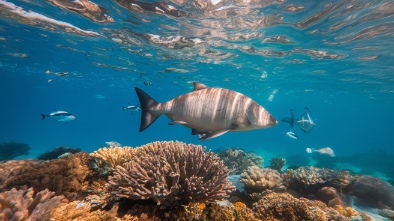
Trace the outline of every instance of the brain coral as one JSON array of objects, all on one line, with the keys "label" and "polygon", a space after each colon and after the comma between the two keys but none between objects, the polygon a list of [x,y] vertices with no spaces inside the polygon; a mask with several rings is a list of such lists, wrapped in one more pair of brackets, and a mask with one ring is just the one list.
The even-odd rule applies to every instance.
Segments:
[{"label": "brain coral", "polygon": [[284,188],[282,184],[282,179],[278,171],[274,170],[275,169],[264,168],[260,168],[256,166],[251,166],[253,167],[249,167],[247,171],[243,172],[241,175],[241,180],[240,180],[244,185],[246,192],[251,193],[261,193],[268,190],[282,189]]},{"label": "brain coral", "polygon": [[114,190],[113,193],[120,197],[135,199],[152,199],[159,205],[171,206],[188,204],[190,202],[204,202],[208,200],[212,200],[221,199],[236,189],[227,179],[229,171],[222,161],[213,152],[206,152],[204,147],[178,142],[169,142],[158,142],[150,143],[138,148],[138,153],[132,156],[131,160],[122,166],[117,166],[113,176],[109,178],[109,183]]}]

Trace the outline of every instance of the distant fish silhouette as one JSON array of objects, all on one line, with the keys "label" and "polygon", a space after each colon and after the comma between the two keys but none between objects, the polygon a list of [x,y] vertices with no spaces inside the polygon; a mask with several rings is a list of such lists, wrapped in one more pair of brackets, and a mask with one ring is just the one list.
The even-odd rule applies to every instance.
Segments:
[{"label": "distant fish silhouette", "polygon": [[164,114],[173,121],[169,125],[177,124],[181,124],[192,129],[192,135],[198,134],[201,141],[219,136],[231,131],[244,131],[271,127],[277,125],[277,120],[267,111],[261,106],[250,98],[240,93],[222,88],[209,88],[203,84],[194,82],[194,90],[190,92],[163,103],[158,103],[143,91],[139,88],[135,88],[140,102],[142,111],[140,131],[142,131],[149,127],[161,114]]}]

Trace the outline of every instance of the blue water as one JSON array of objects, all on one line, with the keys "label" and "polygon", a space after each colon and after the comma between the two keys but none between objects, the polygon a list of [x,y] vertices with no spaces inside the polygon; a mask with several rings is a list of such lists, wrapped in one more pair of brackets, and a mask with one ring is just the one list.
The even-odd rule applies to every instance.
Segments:
[{"label": "blue water", "polygon": [[[377,151],[394,154],[393,112],[394,108],[394,48],[393,39],[394,29],[393,4],[389,1],[290,1],[263,6],[253,2],[249,5],[228,1],[207,8],[167,1],[163,2],[192,13],[181,18],[149,11],[139,12],[126,9],[111,1],[93,1],[109,10],[106,14],[112,17],[115,22],[102,24],[88,19],[78,14],[41,1],[16,1],[0,1],[0,105],[0,142],[16,142],[27,143],[31,147],[30,155],[21,157],[33,157],[59,146],[78,147],[85,151],[91,152],[105,145],[106,141],[115,141],[128,146],[137,146],[160,140],[177,140],[206,146],[210,149],[221,149],[229,147],[239,147],[267,156],[299,156],[311,157],[305,152],[305,147],[320,148],[330,146],[338,157],[351,157],[355,155]],[[134,87],[141,88],[157,101],[163,102],[192,90],[192,81],[198,81],[210,87],[222,87],[238,91],[252,98],[268,110],[280,122],[276,127],[246,132],[231,132],[208,141],[199,141],[197,136],[192,136],[190,129],[179,125],[168,126],[168,117],[162,116],[145,131],[139,132],[140,112],[122,111],[122,106],[139,103]],[[307,106],[317,126],[308,134],[294,128],[299,137],[296,141],[283,134],[289,130],[289,125],[280,121],[284,117],[289,116],[289,109],[293,109],[297,118]],[[26,11],[32,11],[56,20],[67,22],[81,29],[97,32],[100,36],[91,37],[66,32],[65,28],[40,20],[22,18],[13,12],[7,3],[12,3]],[[201,40],[201,43],[181,48],[168,47],[149,39],[145,34],[159,35],[163,37],[178,36]],[[66,124],[49,119],[41,120],[41,113],[48,114],[56,110],[68,111],[76,116],[76,120]],[[286,36],[290,43],[270,42],[267,38],[274,36]],[[304,10],[297,12],[284,11],[285,7],[292,4],[304,6]],[[140,44],[125,43],[127,38],[137,40]],[[65,77],[55,76],[55,72],[69,72]],[[385,162],[384,167],[394,167],[394,161]],[[306,20],[320,14],[322,18]],[[175,72],[168,68],[183,69]],[[220,9],[224,6],[234,7],[229,9]],[[245,35],[237,39],[231,36]],[[277,19],[267,19],[274,15]],[[133,20],[136,24],[124,20]]]}]

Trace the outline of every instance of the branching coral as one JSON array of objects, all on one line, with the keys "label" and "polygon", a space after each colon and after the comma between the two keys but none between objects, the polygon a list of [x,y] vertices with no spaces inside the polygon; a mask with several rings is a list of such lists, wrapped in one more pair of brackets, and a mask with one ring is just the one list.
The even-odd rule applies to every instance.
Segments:
[{"label": "branching coral", "polygon": [[355,178],[347,171],[339,171],[328,169],[322,169],[309,166],[299,167],[297,170],[288,169],[282,176],[284,185],[288,188],[294,189],[301,194],[306,194],[315,193],[321,188],[325,186],[331,186],[337,189],[345,188],[350,185],[351,181]]},{"label": "branching coral", "polygon": [[29,154],[30,147],[26,144],[22,143],[8,142],[10,143],[2,142],[0,144],[0,161],[13,159],[18,156],[27,155]]},{"label": "branching coral", "polygon": [[253,209],[256,218],[264,220],[277,220],[296,221],[300,220],[309,221],[321,221],[332,220],[348,220],[342,216],[336,211],[331,208],[328,208],[323,202],[317,201],[313,201],[303,198],[298,199],[294,197],[287,193],[271,193],[262,198],[258,202],[253,205]]},{"label": "branching coral", "polygon": [[122,147],[112,147],[112,146],[108,148],[105,147],[93,152],[93,153],[89,154],[96,159],[98,167],[102,168],[106,165],[108,165],[111,169],[115,169],[118,165],[122,166],[124,163],[130,161],[135,152],[136,152],[137,148],[127,147],[128,146]]},{"label": "branching coral", "polygon": [[18,191],[14,188],[9,191],[4,192],[0,193],[0,220],[21,220],[19,221],[28,220],[50,220],[49,214],[51,210],[57,207],[64,200],[64,196],[57,196],[53,197],[55,193],[45,190],[38,192],[35,197],[33,197],[34,193],[33,188],[26,189],[26,187]]},{"label": "branching coral", "polygon": [[113,193],[120,197],[124,197],[136,200],[139,199],[152,199],[159,205],[173,206],[180,205],[184,205],[190,202],[204,202],[208,200],[212,200],[221,199],[236,189],[227,179],[229,171],[222,161],[212,152],[205,152],[205,147],[171,141],[169,142],[156,142],[140,147],[137,154],[133,155],[131,160],[122,166],[118,166],[113,176],[110,177],[110,184],[114,190]]},{"label": "branching coral", "polygon": [[77,153],[64,158],[48,161],[10,161],[0,165],[0,168],[7,168],[1,172],[7,174],[5,178],[1,177],[0,182],[1,180],[0,187],[3,189],[11,189],[12,187],[26,185],[38,191],[46,189],[56,192],[57,195],[64,195],[71,200],[75,199],[83,188],[90,174],[92,174],[88,166],[89,159],[89,155],[85,153]]},{"label": "branching coral", "polygon": [[232,175],[236,174],[240,174],[249,167],[252,166],[262,166],[262,165],[264,161],[262,157],[255,154],[251,152],[246,152],[243,150],[239,148],[233,147],[234,148],[229,148],[219,152],[218,155],[220,159],[224,161],[225,165],[230,169],[230,174]]},{"label": "branching coral", "polygon": [[243,172],[241,175],[241,181],[244,185],[246,192],[251,193],[261,193],[268,190],[273,190],[284,189],[284,186],[282,184],[282,179],[279,173],[275,170],[267,168],[260,168],[256,166],[251,166],[253,167],[249,167],[247,171]]}]

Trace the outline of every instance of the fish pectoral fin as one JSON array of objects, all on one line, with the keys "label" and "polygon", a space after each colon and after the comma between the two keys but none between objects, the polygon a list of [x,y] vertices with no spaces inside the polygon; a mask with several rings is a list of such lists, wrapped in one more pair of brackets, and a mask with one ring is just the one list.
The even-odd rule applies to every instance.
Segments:
[{"label": "fish pectoral fin", "polygon": [[220,129],[220,130],[205,132],[199,134],[199,140],[205,140],[217,137],[222,135],[226,133],[232,129]]},{"label": "fish pectoral fin", "polygon": [[184,121],[173,121],[167,124],[172,125],[179,124],[184,125],[188,125],[188,123]]}]

